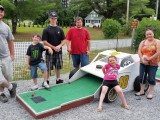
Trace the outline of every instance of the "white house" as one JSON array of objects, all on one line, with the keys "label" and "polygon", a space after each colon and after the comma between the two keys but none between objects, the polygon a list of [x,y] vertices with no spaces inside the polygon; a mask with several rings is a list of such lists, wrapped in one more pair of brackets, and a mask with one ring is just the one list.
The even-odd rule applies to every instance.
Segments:
[{"label": "white house", "polygon": [[91,11],[85,19],[85,26],[88,27],[100,27],[101,25],[101,23],[103,16],[99,15],[94,11]]}]

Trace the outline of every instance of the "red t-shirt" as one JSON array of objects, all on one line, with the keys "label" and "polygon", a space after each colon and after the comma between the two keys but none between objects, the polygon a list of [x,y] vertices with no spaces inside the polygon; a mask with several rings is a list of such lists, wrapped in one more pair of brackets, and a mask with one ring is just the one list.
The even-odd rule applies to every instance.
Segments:
[{"label": "red t-shirt", "polygon": [[71,27],[66,36],[67,41],[68,40],[71,41],[71,53],[74,54],[79,54],[86,53],[88,48],[88,40],[90,40],[90,36],[88,30],[84,28],[79,29],[75,27],[72,28]]}]

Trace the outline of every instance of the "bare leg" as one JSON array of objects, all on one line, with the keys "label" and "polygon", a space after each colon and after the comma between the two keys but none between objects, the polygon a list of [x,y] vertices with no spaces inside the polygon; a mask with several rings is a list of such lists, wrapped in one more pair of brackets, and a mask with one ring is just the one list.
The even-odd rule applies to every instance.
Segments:
[{"label": "bare leg", "polygon": [[48,72],[46,71],[44,71],[43,74],[44,81],[47,81],[48,79]]},{"label": "bare leg", "polygon": [[56,78],[60,78],[60,69],[55,69],[56,77]]},{"label": "bare leg", "polygon": [[12,84],[7,81],[8,80],[5,80],[1,81],[1,82],[0,86],[4,88],[10,88],[11,87],[12,89]]},{"label": "bare leg", "polygon": [[149,88],[147,92],[148,94],[147,95],[147,99],[152,99],[153,98],[154,90],[154,85],[149,85]]},{"label": "bare leg", "polygon": [[101,93],[98,107],[98,111],[102,111],[102,107],[103,101],[108,90],[108,87],[106,86],[102,86],[102,90]]},{"label": "bare leg", "polygon": [[4,89],[3,84],[0,84],[0,94],[4,92]]},{"label": "bare leg", "polygon": [[33,78],[34,85],[37,85],[37,79],[35,78]]},{"label": "bare leg", "polygon": [[140,84],[140,91],[134,94],[137,96],[140,96],[145,95],[145,90],[144,92],[145,86],[145,84]]},{"label": "bare leg", "polygon": [[127,109],[128,107],[128,105],[125,98],[122,90],[119,85],[115,86],[114,88],[118,94],[121,100],[123,106]]}]

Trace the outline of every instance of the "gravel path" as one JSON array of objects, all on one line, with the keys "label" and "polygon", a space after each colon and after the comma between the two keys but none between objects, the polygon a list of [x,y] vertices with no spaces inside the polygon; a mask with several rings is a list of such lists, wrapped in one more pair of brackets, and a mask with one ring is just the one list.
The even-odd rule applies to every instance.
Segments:
[{"label": "gravel path", "polygon": [[[159,115],[160,107],[159,103],[160,99],[160,84],[157,84],[155,88],[155,95],[154,99],[150,100],[147,100],[145,96],[141,97],[141,100],[136,100],[137,96],[134,96],[134,92],[132,91],[125,93],[125,95],[129,104],[131,109],[129,110],[122,109],[120,106],[120,101],[118,100],[112,103],[108,104],[104,104],[104,108],[103,112],[99,113],[96,110],[98,103],[98,101],[96,100],[88,104],[60,113],[53,116],[50,116],[44,119],[45,120],[94,120],[160,120]],[[1,109],[0,116],[0,120],[32,120],[33,118],[15,99],[9,99],[9,102],[5,103],[0,103],[0,111]],[[26,91],[30,88],[32,84],[32,80],[21,81],[21,80],[16,83],[18,84],[17,93],[20,93]],[[51,84],[55,84],[55,79],[53,76]],[[65,79],[67,79],[68,74],[67,74],[62,77]],[[41,84],[42,80],[41,78],[38,83]],[[6,89],[6,93],[9,98],[9,95],[7,91]]]}]

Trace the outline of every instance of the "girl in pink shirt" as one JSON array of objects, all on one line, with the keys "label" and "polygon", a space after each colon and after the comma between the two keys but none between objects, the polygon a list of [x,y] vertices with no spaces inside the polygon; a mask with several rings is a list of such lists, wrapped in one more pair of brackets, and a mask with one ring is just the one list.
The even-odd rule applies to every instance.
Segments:
[{"label": "girl in pink shirt", "polygon": [[117,64],[117,58],[114,56],[110,56],[108,59],[108,64],[105,65],[102,69],[102,70],[104,74],[102,89],[100,97],[99,104],[97,111],[100,112],[102,111],[102,107],[103,101],[108,90],[108,88],[112,88],[113,87],[115,89],[119,96],[122,102],[121,107],[126,108],[124,109],[129,109],[129,107],[128,106],[122,90],[118,83],[117,79],[118,75],[118,70],[120,69],[120,65]]}]

